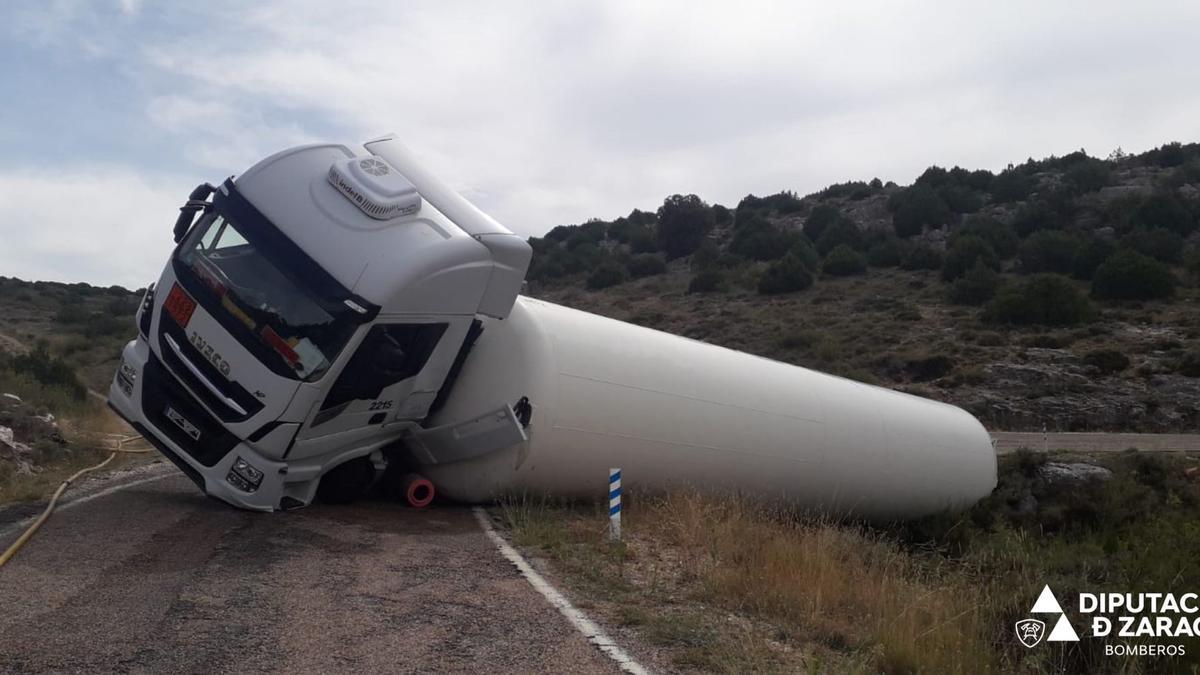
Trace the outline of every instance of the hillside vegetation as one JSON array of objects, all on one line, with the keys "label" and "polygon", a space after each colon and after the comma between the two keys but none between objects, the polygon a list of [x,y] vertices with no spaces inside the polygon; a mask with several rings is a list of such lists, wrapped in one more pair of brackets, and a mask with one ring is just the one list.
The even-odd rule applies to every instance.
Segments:
[{"label": "hillside vegetation", "polygon": [[653,213],[636,209],[624,217],[559,227],[530,242],[534,249],[528,292],[541,298],[744,351],[954,403],[973,412],[992,428],[1014,430],[1191,431],[1200,425],[1200,145],[1172,143],[1139,155],[1114,153],[1104,160],[1079,152],[1011,166],[1000,172],[931,166],[909,187],[875,180],[840,183],[802,198],[790,192],[744,198],[734,207],[707,203],[697,195],[672,195]]},{"label": "hillside vegetation", "polygon": [[[95,393],[107,393],[123,344],[137,334],[133,318],[142,294],[117,287],[99,288],[83,284],[28,282],[0,277],[0,437],[0,503],[39,499],[50,493],[64,478],[82,467],[93,465],[106,456],[106,434],[127,434],[131,431],[106,409]],[[135,460],[123,458],[113,466],[118,467]]]}]

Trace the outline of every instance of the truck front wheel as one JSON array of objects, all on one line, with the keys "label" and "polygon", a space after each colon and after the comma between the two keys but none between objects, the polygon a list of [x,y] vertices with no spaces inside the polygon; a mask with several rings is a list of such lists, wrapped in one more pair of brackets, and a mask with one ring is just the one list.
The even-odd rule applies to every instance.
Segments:
[{"label": "truck front wheel", "polygon": [[318,498],[325,503],[338,504],[350,503],[363,495],[370,488],[375,476],[375,467],[368,457],[361,457],[346,462],[337,466],[322,476],[317,492]]}]

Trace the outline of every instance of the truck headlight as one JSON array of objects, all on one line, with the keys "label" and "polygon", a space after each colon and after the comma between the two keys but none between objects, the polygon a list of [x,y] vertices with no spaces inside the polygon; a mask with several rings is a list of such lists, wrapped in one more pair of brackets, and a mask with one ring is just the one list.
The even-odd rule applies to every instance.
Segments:
[{"label": "truck headlight", "polygon": [[136,368],[126,362],[122,358],[116,377],[118,385],[124,394],[128,397],[133,397],[134,384],[138,376],[138,372]]},{"label": "truck headlight", "polygon": [[230,484],[239,489],[246,492],[253,492],[257,490],[260,485],[264,475],[262,471],[256,468],[240,456],[236,458],[226,479]]}]

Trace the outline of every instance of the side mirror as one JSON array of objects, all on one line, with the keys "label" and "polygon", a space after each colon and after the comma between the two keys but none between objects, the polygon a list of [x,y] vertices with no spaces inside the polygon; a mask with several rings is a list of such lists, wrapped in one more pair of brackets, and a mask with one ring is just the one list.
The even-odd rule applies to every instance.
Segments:
[{"label": "side mirror", "polygon": [[174,226],[174,241],[177,245],[182,241],[194,222],[197,214],[207,209],[210,204],[206,201],[216,188],[207,182],[198,186],[190,193],[188,201],[184,206],[180,207],[180,213]]}]

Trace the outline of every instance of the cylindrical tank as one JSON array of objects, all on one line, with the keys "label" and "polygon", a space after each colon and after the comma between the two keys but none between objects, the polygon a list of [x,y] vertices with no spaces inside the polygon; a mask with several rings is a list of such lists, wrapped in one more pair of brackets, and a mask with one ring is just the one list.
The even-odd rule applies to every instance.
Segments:
[{"label": "cylindrical tank", "polygon": [[658,489],[680,486],[737,491],[831,513],[880,519],[907,518],[968,506],[991,492],[996,482],[996,461],[989,435],[973,416],[954,406],[802,368],[520,296],[507,320],[490,322],[467,359],[449,400],[432,421],[435,426],[470,418],[497,405],[527,397],[534,407],[527,442],[476,459],[421,468],[443,495],[472,503],[516,491],[585,497],[605,496],[608,468],[621,467],[625,486]]}]

